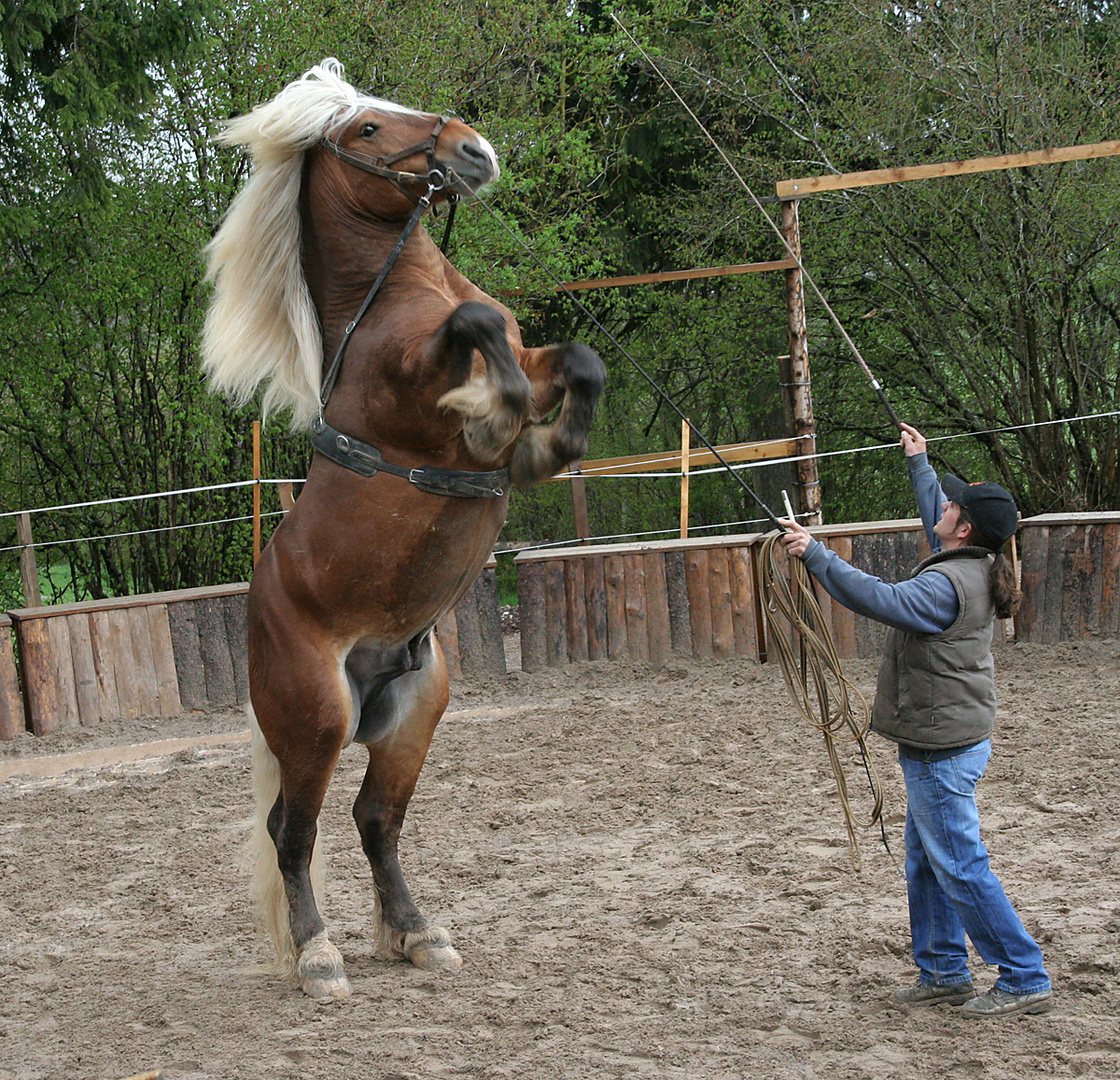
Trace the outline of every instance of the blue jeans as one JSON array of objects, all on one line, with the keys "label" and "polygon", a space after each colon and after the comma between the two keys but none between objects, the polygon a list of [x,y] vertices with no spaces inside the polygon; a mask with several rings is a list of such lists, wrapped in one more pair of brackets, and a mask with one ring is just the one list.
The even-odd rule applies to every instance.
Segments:
[{"label": "blue jeans", "polygon": [[954,753],[907,750],[899,755],[908,797],[905,837],[907,881],[913,954],[922,982],[943,985],[970,981],[965,935],[971,940],[983,962],[999,967],[995,987],[1014,994],[1033,993],[1051,988],[1040,948],[1024,927],[989,864],[989,856],[981,839],[975,789],[992,753],[989,739]]}]

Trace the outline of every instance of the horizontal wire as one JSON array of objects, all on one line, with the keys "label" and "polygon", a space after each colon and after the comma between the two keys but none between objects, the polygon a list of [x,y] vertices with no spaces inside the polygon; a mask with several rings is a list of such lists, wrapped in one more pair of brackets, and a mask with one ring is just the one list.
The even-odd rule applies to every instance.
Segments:
[{"label": "horizontal wire", "polygon": [[[181,529],[200,528],[210,526],[253,521],[253,515],[242,515],[242,516],[146,529],[104,534],[79,538],[48,541],[0,547],[0,553],[22,550],[29,548],[45,548],[73,544],[162,533]],[[285,511],[272,511],[261,514],[261,518],[280,516]]]},{"label": "horizontal wire", "polygon": [[305,477],[293,480],[279,479],[254,479],[144,494],[108,498],[68,504],[63,504],[23,510],[0,512],[0,519],[27,514],[35,514],[108,505],[174,496],[260,485],[269,485],[287,483],[304,483]]},{"label": "horizontal wire", "polygon": [[[0,518],[86,508],[199,493],[257,486],[304,483],[306,478],[286,479],[267,479],[261,478],[159,492],[43,507],[29,510],[0,512]],[[45,541],[0,547],[0,553],[146,535],[178,529],[202,527],[253,520],[251,515],[62,540]],[[786,464],[809,459],[820,460],[828,458],[898,448],[895,442],[860,447],[689,470],[689,478],[724,473],[731,470]],[[1055,420],[993,428],[951,435],[927,437],[927,443],[932,443],[1119,416],[1120,411],[1108,411]],[[686,474],[680,470],[649,472],[581,472],[557,473],[552,479],[596,478],[635,479],[680,479]],[[630,537],[672,535],[676,528],[644,532],[628,532],[591,538],[575,538],[517,549],[529,550]],[[757,518],[708,526],[690,526],[691,531],[759,524],[770,519]],[[280,516],[284,511],[262,513],[262,518]],[[664,460],[672,460],[674,455],[667,452]]]}]

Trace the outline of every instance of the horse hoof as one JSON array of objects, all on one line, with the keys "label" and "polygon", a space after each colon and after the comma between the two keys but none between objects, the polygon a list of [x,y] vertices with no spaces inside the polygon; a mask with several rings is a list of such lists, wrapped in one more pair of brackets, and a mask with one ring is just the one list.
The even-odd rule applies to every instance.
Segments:
[{"label": "horse hoof", "polygon": [[306,995],[316,1000],[343,999],[351,996],[352,991],[349,981],[344,974],[331,979],[324,979],[316,977],[305,978],[301,982],[301,988]]},{"label": "horse hoof", "polygon": [[463,963],[461,955],[451,946],[442,946],[427,943],[419,944],[411,949],[408,954],[409,961],[418,968],[429,971],[452,971],[460,969]]},{"label": "horse hoof", "polygon": [[463,962],[459,953],[452,947],[449,933],[443,927],[430,926],[421,931],[407,933],[402,943],[401,952],[406,959],[420,969],[430,971],[453,971],[461,968]]},{"label": "horse hoof", "polygon": [[316,999],[339,998],[349,997],[352,991],[349,982],[344,973],[341,953],[327,938],[325,934],[320,934],[310,940],[299,956],[297,972],[301,988],[309,996]]}]

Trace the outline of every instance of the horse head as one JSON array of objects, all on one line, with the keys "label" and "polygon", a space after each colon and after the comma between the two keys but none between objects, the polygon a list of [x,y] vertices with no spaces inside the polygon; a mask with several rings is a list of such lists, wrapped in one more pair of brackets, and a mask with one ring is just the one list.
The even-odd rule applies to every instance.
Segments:
[{"label": "horse head", "polygon": [[[452,195],[468,199],[499,176],[499,167],[494,149],[485,138],[456,118],[408,110],[394,104],[370,99],[357,115],[350,117],[322,140],[322,145],[342,162],[367,174],[370,191],[361,195],[381,218],[406,217],[421,196],[439,201]],[[348,182],[352,191],[358,182],[350,177]]]},{"label": "horse head", "polygon": [[329,58],[285,86],[273,99],[225,123],[215,140],[224,145],[247,147],[253,160],[250,178],[238,193],[208,248],[209,276],[216,283],[202,342],[203,365],[213,388],[229,395],[236,404],[245,404],[263,387],[263,413],[290,410],[292,430],[308,429],[317,412],[323,361],[320,322],[301,267],[306,237],[300,195],[308,162],[312,178],[355,220],[407,218],[421,196],[438,203],[453,195],[469,198],[499,175],[497,159],[491,144],[462,121],[413,110],[362,93],[342,77],[342,64]]}]

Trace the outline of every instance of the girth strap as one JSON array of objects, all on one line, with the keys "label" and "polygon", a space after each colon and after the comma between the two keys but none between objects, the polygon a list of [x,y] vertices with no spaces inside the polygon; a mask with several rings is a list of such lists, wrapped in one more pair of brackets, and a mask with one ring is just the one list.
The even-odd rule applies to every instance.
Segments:
[{"label": "girth strap", "polygon": [[321,419],[317,419],[311,428],[311,441],[316,450],[331,460],[361,475],[369,477],[380,471],[405,478],[421,490],[436,495],[469,498],[495,498],[503,496],[509,488],[509,472],[506,468],[485,472],[451,470],[429,467],[408,468],[385,461],[378,449],[333,428]]}]

